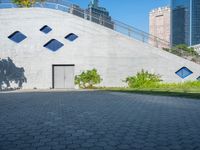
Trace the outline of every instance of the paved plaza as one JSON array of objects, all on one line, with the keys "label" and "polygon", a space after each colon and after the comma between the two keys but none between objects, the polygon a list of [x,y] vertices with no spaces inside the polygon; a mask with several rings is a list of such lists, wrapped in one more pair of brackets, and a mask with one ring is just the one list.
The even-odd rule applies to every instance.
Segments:
[{"label": "paved plaza", "polygon": [[200,100],[196,100],[174,97],[168,97],[144,95],[125,93],[106,92],[100,91],[86,92],[47,92],[33,93],[29,92],[23,93],[0,93],[0,150],[200,150]]}]

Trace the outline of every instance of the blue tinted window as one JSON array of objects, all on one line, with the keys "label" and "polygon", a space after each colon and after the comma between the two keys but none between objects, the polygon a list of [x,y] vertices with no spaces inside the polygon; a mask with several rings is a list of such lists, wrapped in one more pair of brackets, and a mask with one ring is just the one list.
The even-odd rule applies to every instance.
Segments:
[{"label": "blue tinted window", "polygon": [[191,11],[192,17],[192,35],[191,39],[192,37],[192,43],[190,44],[195,45],[200,43],[200,0],[193,0],[192,3],[192,13]]},{"label": "blue tinted window", "polygon": [[40,30],[42,32],[46,34],[50,32],[52,29],[48,26],[47,25],[43,26]]},{"label": "blue tinted window", "polygon": [[176,45],[179,44],[195,45],[200,43],[200,0],[171,0],[172,8],[172,44]]},{"label": "blue tinted window", "polygon": [[25,35],[18,31],[17,31],[13,33],[9,36],[8,37],[9,39],[17,43],[19,43],[28,37],[25,36]]},{"label": "blue tinted window", "polygon": [[190,43],[190,0],[173,0],[171,1],[172,7],[172,44],[174,45],[181,44],[185,44],[189,45]]},{"label": "blue tinted window", "polygon": [[196,79],[199,81],[200,81],[200,76]]},{"label": "blue tinted window", "polygon": [[76,34],[72,33],[71,33],[64,38],[70,41],[73,41],[77,39],[78,37]]},{"label": "blue tinted window", "polygon": [[55,39],[53,39],[51,40],[44,45],[44,47],[45,47],[52,51],[56,51],[62,47],[63,46],[65,45]]},{"label": "blue tinted window", "polygon": [[193,72],[186,67],[184,67],[182,68],[175,73],[180,77],[184,79],[185,78],[192,74]]}]

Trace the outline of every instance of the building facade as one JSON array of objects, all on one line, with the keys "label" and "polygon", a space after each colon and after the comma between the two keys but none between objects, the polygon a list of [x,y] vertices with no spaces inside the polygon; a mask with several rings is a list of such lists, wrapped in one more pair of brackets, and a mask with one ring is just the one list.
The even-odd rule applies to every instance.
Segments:
[{"label": "building facade", "polygon": [[173,45],[182,44],[186,44],[190,46],[195,45],[200,43],[200,1],[198,0],[172,0],[171,3],[172,10],[171,33],[171,41]]},{"label": "building facade", "polygon": [[[170,7],[162,7],[155,9],[153,9],[149,14],[149,33],[154,36],[159,38],[167,42],[170,42],[170,17],[171,11]],[[156,40],[152,39],[150,39],[152,44],[156,46],[157,42]],[[166,45],[167,44],[160,44],[159,47],[163,47],[167,48]]]},{"label": "building facade", "polygon": [[74,5],[71,5],[70,9],[69,7],[69,13],[73,14],[82,18],[85,18],[85,10],[79,7],[81,6],[78,5],[72,4]]},{"label": "building facade", "polygon": [[99,0],[91,0],[90,5],[89,3],[87,10],[86,8],[86,12],[88,15],[88,19],[92,21],[112,29],[114,29],[114,23],[112,21],[111,15],[110,17],[108,10],[107,12],[106,8],[102,7],[99,6]]},{"label": "building facade", "polygon": [[82,18],[89,20],[98,24],[100,24],[107,27],[111,29],[114,29],[114,22],[112,20],[111,15],[110,17],[108,10],[107,12],[106,8],[102,7],[99,6],[99,1],[97,0],[91,0],[89,4],[87,9],[84,9],[80,8],[80,6],[72,4],[69,9],[69,13],[73,14]]},{"label": "building facade", "polygon": [[[51,88],[60,89],[68,89],[74,88],[74,77],[86,70],[97,69],[98,72],[103,80],[99,86],[106,87],[123,87],[127,85],[124,81],[127,77],[135,75],[143,69],[152,73],[159,74],[164,82],[179,82],[191,80],[196,80],[200,75],[199,65],[150,45],[124,35],[115,31],[91,22],[66,12],[45,8],[12,8],[8,9],[0,9],[0,44],[2,48],[0,54],[0,75],[3,71],[5,78],[0,76],[0,83],[4,83],[3,88],[8,79],[14,84],[17,82],[20,87],[26,89],[47,89]],[[6,68],[10,74],[4,73]],[[12,85],[13,88],[18,85]],[[10,70],[14,68],[12,72]]]}]

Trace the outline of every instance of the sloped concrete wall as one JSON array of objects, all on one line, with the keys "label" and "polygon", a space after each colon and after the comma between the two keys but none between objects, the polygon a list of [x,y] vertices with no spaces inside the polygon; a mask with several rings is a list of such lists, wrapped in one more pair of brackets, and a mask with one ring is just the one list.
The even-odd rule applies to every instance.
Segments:
[{"label": "sloped concrete wall", "polygon": [[[122,81],[128,76],[133,75],[142,69],[148,70],[153,73],[160,74],[165,82],[180,82],[184,81],[174,73],[184,66],[189,68],[194,73],[184,80],[196,80],[196,78],[200,76],[200,66],[194,63],[169,53],[128,37],[99,25],[64,12],[49,9],[35,8],[18,8],[14,9],[0,9],[0,57],[3,58],[10,57],[17,66],[24,68],[27,81],[23,88],[52,88],[52,64],[75,64],[75,74],[79,74],[84,70],[95,68],[99,71],[103,79],[101,86],[123,86],[126,84]],[[43,47],[43,45],[52,39],[56,39],[65,45],[55,53]],[[6,37],[16,31],[20,31],[28,37],[18,45]],[[63,38],[70,33],[74,33],[80,37],[72,43]],[[44,34],[38,30],[45,25],[47,25],[53,29],[49,34]]]}]

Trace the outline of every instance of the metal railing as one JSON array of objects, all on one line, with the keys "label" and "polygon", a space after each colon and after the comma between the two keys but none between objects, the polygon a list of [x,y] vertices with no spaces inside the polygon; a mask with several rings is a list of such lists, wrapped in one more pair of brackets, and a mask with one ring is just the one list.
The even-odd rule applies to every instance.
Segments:
[{"label": "metal railing", "polygon": [[[158,48],[168,48],[170,47],[170,43],[157,37],[145,32],[131,26],[124,23],[111,18],[107,16],[103,16],[102,14],[98,14],[92,13],[92,14],[88,11],[81,8],[77,5],[75,5],[72,3],[66,0],[46,0],[43,2],[36,2],[32,7],[48,8],[62,11],[67,12],[82,18],[96,23],[111,29],[128,36],[135,39],[151,45]],[[3,8],[16,8],[19,7],[10,0],[0,0],[0,9]]]},{"label": "metal railing", "polygon": [[[111,18],[111,17],[96,13],[90,13],[90,11],[86,9],[86,10],[79,7],[79,6],[72,3],[66,0],[36,0],[36,2],[32,7],[48,8],[62,11],[67,12],[87,20],[101,25],[116,31],[132,38],[151,45],[154,47],[160,48],[168,52],[197,63],[200,64],[200,55],[193,55],[189,53],[182,49],[173,49],[169,42],[161,39],[157,37],[138,29],[124,23]],[[20,7],[13,3],[12,4],[12,0],[0,0],[0,9],[3,8],[15,8]]]}]

